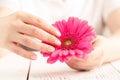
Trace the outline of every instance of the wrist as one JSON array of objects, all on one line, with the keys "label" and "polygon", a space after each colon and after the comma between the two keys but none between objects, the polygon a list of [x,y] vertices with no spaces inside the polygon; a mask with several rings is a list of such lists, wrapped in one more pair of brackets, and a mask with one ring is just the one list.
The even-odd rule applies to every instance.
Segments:
[{"label": "wrist", "polygon": [[119,40],[115,39],[108,39],[110,40],[106,42],[103,46],[103,53],[104,55],[103,59],[103,63],[110,62],[115,60],[120,59],[120,44]]}]

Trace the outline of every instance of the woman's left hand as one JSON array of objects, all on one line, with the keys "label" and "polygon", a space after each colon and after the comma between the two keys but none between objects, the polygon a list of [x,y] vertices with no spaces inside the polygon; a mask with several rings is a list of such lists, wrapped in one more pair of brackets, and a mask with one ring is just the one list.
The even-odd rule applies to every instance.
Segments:
[{"label": "woman's left hand", "polygon": [[108,42],[108,39],[101,36],[98,36],[94,42],[93,41],[93,45],[95,48],[90,54],[86,55],[86,57],[82,59],[80,58],[75,57],[75,55],[68,63],[67,61],[67,65],[73,69],[78,70],[90,70],[95,68],[101,65],[102,63],[103,65],[104,60],[104,56],[103,47],[102,47],[107,40]]}]

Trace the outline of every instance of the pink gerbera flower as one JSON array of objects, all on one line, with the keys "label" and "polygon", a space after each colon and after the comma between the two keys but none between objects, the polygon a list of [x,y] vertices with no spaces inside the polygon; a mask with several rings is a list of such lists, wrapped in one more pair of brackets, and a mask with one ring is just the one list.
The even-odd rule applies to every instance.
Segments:
[{"label": "pink gerbera flower", "polygon": [[52,25],[55,27],[60,31],[61,35],[59,38],[62,44],[60,45],[62,46],[59,46],[55,47],[55,51],[54,52],[50,54],[46,53],[41,53],[44,55],[42,56],[48,57],[48,58],[47,62],[53,64],[51,63],[55,63],[58,59],[61,62],[65,62],[69,61],[72,57],[73,56],[75,56],[79,58],[84,58],[85,55],[89,53],[93,50],[92,40],[95,38],[95,34],[92,27],[88,25],[88,22],[83,20],[81,20],[75,17],[71,17],[67,20],[69,21],[61,20],[63,21],[58,21],[54,24]]}]

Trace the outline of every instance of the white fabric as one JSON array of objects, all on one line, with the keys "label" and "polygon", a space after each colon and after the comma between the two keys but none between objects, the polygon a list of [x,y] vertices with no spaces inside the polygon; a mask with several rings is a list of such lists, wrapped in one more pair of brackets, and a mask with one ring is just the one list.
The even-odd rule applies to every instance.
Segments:
[{"label": "white fabric", "polygon": [[103,30],[102,31],[104,24],[103,26],[103,21],[105,21],[109,13],[115,9],[119,7],[120,7],[120,0],[0,0],[0,5],[2,6],[6,6],[15,10],[22,10],[33,14],[39,16],[39,17],[44,19],[50,23],[51,24],[55,22],[57,20],[66,19],[71,16],[80,17],[78,18],[86,20],[90,23],[89,24],[93,26],[98,34],[101,34]]},{"label": "white fabric", "polygon": [[104,19],[106,22],[106,19],[109,13],[117,8],[120,8],[120,0],[105,0],[104,2],[103,9],[104,14],[103,12]]},{"label": "white fabric", "polygon": [[3,6],[4,8],[4,6],[9,8],[13,10],[14,11],[18,10],[19,8],[20,10],[20,6],[18,1],[16,0],[0,0],[0,6]]}]

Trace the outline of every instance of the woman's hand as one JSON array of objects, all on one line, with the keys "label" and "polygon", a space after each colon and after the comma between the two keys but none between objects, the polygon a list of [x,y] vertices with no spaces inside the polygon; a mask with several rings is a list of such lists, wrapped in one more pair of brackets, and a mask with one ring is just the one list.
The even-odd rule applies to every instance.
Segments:
[{"label": "woman's hand", "polygon": [[93,43],[93,44],[95,48],[94,50],[83,59],[78,58],[74,57],[68,62],[67,63],[68,66],[74,69],[79,70],[90,70],[95,68],[101,65],[102,64],[103,64],[105,58],[103,46],[104,46],[105,42],[106,42],[110,41],[108,39],[101,36],[98,36],[94,42]]},{"label": "woman's hand", "polygon": [[[59,45],[61,44],[59,40],[56,37],[60,36],[60,34],[53,26],[49,25],[46,23],[41,19],[37,17],[27,13],[23,12],[19,11],[21,12],[16,12],[10,15],[2,17],[0,17],[0,47],[6,48],[14,52],[19,55],[29,59],[35,59],[38,57],[35,54],[20,47],[19,44],[21,44],[28,47],[39,51],[46,52],[50,52],[54,51],[54,47],[52,46],[51,45]],[[52,44],[50,45],[48,45],[41,42],[42,41],[46,42],[50,44]]]},{"label": "woman's hand", "polygon": [[93,44],[95,47],[95,49],[83,59],[81,59],[74,57],[68,62],[67,61],[68,66],[69,66],[74,69],[79,70],[90,70],[99,66],[104,63],[109,62],[120,59],[120,8],[116,8],[118,9],[114,10],[110,13],[109,14],[106,20],[106,24],[109,29],[111,33],[110,37],[109,38],[101,37],[103,36],[98,36],[96,40],[93,43]]}]

